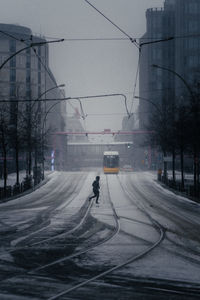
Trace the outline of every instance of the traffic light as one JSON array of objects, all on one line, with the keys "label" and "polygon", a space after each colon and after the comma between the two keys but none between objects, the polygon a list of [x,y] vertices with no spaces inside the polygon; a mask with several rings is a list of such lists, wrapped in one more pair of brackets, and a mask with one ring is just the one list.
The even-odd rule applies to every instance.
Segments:
[{"label": "traffic light", "polygon": [[130,149],[131,146],[129,142],[127,145],[128,150],[129,149]]}]

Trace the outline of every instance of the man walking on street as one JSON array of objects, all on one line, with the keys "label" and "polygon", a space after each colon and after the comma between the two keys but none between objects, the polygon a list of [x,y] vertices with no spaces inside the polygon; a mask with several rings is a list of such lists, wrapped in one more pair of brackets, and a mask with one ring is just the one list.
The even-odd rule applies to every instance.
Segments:
[{"label": "man walking on street", "polygon": [[99,184],[100,176],[96,176],[96,180],[94,181],[92,185],[93,187],[93,191],[94,195],[89,198],[90,201],[92,198],[96,198],[96,202],[98,205],[99,201],[98,203],[99,196],[99,192],[100,186]]}]

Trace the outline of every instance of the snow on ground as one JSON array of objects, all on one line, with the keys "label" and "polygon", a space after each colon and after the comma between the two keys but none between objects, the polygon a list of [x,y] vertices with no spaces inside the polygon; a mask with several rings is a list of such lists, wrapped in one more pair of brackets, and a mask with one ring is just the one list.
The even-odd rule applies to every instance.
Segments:
[{"label": "snow on ground", "polygon": [[[16,182],[16,173],[10,173],[12,174],[8,174],[7,181],[7,185],[10,186],[14,186]],[[26,171],[20,171],[19,174],[19,179],[20,183],[21,183],[26,175]],[[4,180],[2,179],[0,179],[0,187],[3,187],[4,185]]]},{"label": "snow on ground", "polygon": [[[101,178],[101,194],[99,206],[93,205],[92,210],[92,215],[99,220],[110,225],[114,225],[112,209],[109,200],[110,196],[117,213],[120,218],[122,237],[116,237],[103,246],[95,249],[88,254],[85,261],[87,265],[95,263],[97,264],[112,264],[120,262],[130,256],[141,252],[144,248],[148,248],[150,243],[157,241],[159,237],[155,228],[151,227],[151,223],[147,216],[141,213],[137,208],[123,192],[115,175],[108,176],[109,190],[110,195],[108,194],[105,175],[100,174]],[[51,225],[58,226],[62,219],[68,218],[79,210],[92,193],[92,183],[96,175],[96,172],[86,173],[77,172],[73,174],[69,172],[64,173],[54,172],[47,175],[49,180],[46,184],[32,193],[6,203],[0,204],[0,208],[4,209],[0,223],[1,231],[18,225],[22,230],[26,228],[26,221],[35,215],[38,209],[42,211],[46,207],[40,203],[40,199],[48,198],[56,201],[60,197],[64,199],[56,209],[58,214],[51,219]],[[155,249],[147,255],[131,264],[130,264],[115,272],[122,276],[126,276],[142,278],[149,278],[179,281],[187,283],[192,282],[200,284],[198,257],[187,252],[187,249],[181,249],[180,244],[178,245],[166,239]],[[155,187],[159,196],[166,202],[168,195],[176,202],[200,206],[187,198],[177,195],[161,186],[155,179],[157,174],[150,172],[142,172],[143,182],[140,178],[141,184],[149,183]],[[28,208],[23,207],[24,204],[31,203],[34,199],[39,206]],[[70,194],[70,185],[73,189],[73,184],[78,185],[79,183],[81,188]],[[133,182],[137,174],[123,174],[124,178],[132,178]],[[11,256],[4,249],[7,256],[7,260],[12,260]],[[66,202],[73,198],[73,201],[66,207]],[[19,234],[19,238],[13,241],[15,245],[21,238]],[[65,182],[68,187],[66,190],[63,186]],[[76,174],[79,179],[76,184]],[[133,198],[138,196],[133,194]],[[160,218],[164,218],[161,214]],[[82,182],[79,181],[82,177]],[[46,196],[47,192],[50,193]],[[19,217],[17,215],[18,211]]]},{"label": "snow on ground", "polygon": [[192,199],[187,198],[187,196],[183,196],[175,194],[176,193],[172,191],[167,188],[169,187],[161,185],[157,180],[157,174],[153,174],[152,172],[144,172],[144,174],[143,176],[149,180],[152,181],[152,185],[153,184],[157,187],[158,191],[162,191],[161,192],[174,197],[174,200],[179,201],[187,202],[196,206],[200,207],[200,204],[191,200]]}]

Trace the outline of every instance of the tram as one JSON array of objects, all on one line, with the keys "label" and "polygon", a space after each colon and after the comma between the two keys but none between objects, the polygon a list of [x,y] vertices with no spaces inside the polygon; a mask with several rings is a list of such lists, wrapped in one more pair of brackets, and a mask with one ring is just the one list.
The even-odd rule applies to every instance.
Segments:
[{"label": "tram", "polygon": [[117,174],[119,171],[119,153],[116,151],[106,151],[104,152],[103,161],[103,166],[104,174]]}]

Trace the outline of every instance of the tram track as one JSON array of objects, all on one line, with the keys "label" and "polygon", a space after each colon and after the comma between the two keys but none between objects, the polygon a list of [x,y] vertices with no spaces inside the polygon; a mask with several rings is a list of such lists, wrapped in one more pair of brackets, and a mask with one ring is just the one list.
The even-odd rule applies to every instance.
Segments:
[{"label": "tram track", "polygon": [[140,204],[142,203],[138,201],[134,201],[133,203],[132,196],[125,188],[124,188],[122,183],[118,175],[117,177],[118,181],[124,193],[135,206],[143,213],[147,216],[152,223],[155,229],[159,232],[161,237],[162,237],[161,242],[165,236],[165,233],[166,229],[156,220],[147,212],[147,210],[144,205]]},{"label": "tram track", "polygon": [[[122,268],[127,265],[132,263],[142,258],[150,253],[154,249],[160,245],[163,240],[165,236],[165,232],[162,226],[156,221],[145,211],[144,207],[138,206],[135,202],[133,203],[131,195],[125,190],[123,186],[118,177],[117,177],[122,190],[124,194],[129,200],[132,204],[137,206],[140,211],[146,215],[151,222],[153,226],[159,234],[159,238],[149,246],[145,246],[146,249],[135,255],[133,255],[127,259],[113,267],[109,268],[108,269],[77,284],[71,287],[51,294],[47,300],[57,299],[70,293],[80,288],[109,274]],[[75,252],[70,255],[62,257],[47,264],[40,266],[29,271],[25,274],[29,277],[29,276],[40,279],[42,275],[48,277],[48,272],[43,272],[51,267],[58,265],[60,266],[64,263],[72,259],[87,253],[91,250],[95,248],[105,244],[113,238],[120,233],[120,219],[116,211],[113,203],[111,197],[109,187],[108,178],[106,175],[106,181],[109,201],[112,209],[115,222],[115,228],[110,235],[106,238],[87,248],[80,251]],[[80,224],[75,227],[68,232],[62,234],[71,234],[80,228],[86,220],[89,215],[93,202],[91,201],[88,207],[85,218],[80,221]],[[137,221],[130,218],[122,217],[121,218],[131,222],[135,222]],[[47,240],[50,242],[55,240],[51,238]],[[58,234],[57,238],[61,238],[63,236]],[[145,222],[143,225],[152,226]],[[33,246],[37,246],[41,243],[37,243],[37,244]],[[140,238],[136,236],[132,236],[135,238]],[[19,273],[18,278],[21,277]]]},{"label": "tram track", "polygon": [[[27,226],[29,222],[31,224],[24,229],[20,229],[20,241],[25,239],[29,236],[33,235],[41,231],[50,224],[50,220],[52,215],[57,208],[58,208],[60,204],[58,201],[54,201],[52,205],[48,208],[43,210],[38,214],[27,221]],[[13,247],[18,244],[19,239],[14,240],[14,236],[17,235],[21,224],[19,222],[19,225],[15,225],[15,226],[4,224],[6,225],[3,226],[7,228],[6,235],[6,239],[8,240],[10,235],[11,245]],[[37,199],[36,197],[35,201],[25,203],[17,205],[10,202],[8,207],[13,207],[11,208],[18,211],[19,212],[21,208],[23,210],[22,211],[27,209],[28,210],[36,207],[38,201],[39,202],[40,200],[40,206],[41,204],[41,198]],[[60,192],[63,190],[63,194],[65,192],[61,183],[59,187],[58,185],[57,187],[55,183],[53,183],[53,191],[52,191],[43,197],[42,198],[42,205],[45,206],[50,205],[49,200],[55,193],[56,189]],[[71,181],[69,185],[68,197],[71,197],[74,193],[75,192],[75,188],[73,184],[72,185],[73,181]],[[3,206],[1,211],[4,211],[9,208]],[[26,221],[23,221],[22,224],[26,224]],[[46,200],[48,200],[47,204]],[[66,203],[67,207],[68,203]],[[79,189],[80,191],[80,186]],[[8,246],[7,249],[8,251]]]},{"label": "tram track", "polygon": [[[112,231],[110,235],[109,235],[101,241],[92,246],[80,251],[78,251],[70,255],[66,256],[63,257],[50,263],[43,265],[37,268],[35,268],[30,271],[26,272],[26,274],[18,274],[9,278],[9,280],[14,278],[18,278],[23,275],[36,275],[35,273],[39,271],[43,270],[53,265],[55,265],[71,259],[86,253],[92,249],[104,243],[112,238],[119,230],[117,220],[116,223],[116,228],[113,230],[112,226],[109,226]],[[30,247],[26,247],[25,250],[30,250],[32,249],[36,251],[40,250],[40,248],[38,248],[38,245],[47,242],[51,242],[62,237],[66,237],[72,234],[80,228],[86,220],[89,215],[91,208],[93,204],[93,201],[90,201],[86,200],[86,205],[88,204],[87,208],[85,213],[78,224],[73,228],[67,232],[54,236],[51,238],[43,240],[34,244],[30,245]],[[22,248],[14,249],[13,252],[17,250],[20,251],[20,250],[24,250],[24,247],[20,247]],[[51,248],[49,244],[47,250]],[[64,245],[63,249],[67,248]],[[42,251],[44,249],[42,248],[41,248]]]},{"label": "tram track", "polygon": [[[38,215],[36,216],[34,221],[32,221],[32,224],[24,230],[20,230],[20,239],[19,237],[14,239],[11,234],[12,241],[9,243],[11,243],[11,247],[5,247],[1,249],[2,253],[0,253],[0,257],[4,255],[5,255],[5,249],[7,253],[12,253],[17,250],[22,249],[20,248],[31,246],[26,243],[26,240],[30,240],[33,237],[39,233],[41,234],[43,232],[47,229],[51,222],[51,218],[55,215],[59,209],[59,208],[61,204],[62,209],[66,208],[70,205],[80,192],[81,191],[82,183],[78,186],[72,184],[73,182],[74,181],[70,181],[69,187],[68,194],[67,193],[69,200],[64,204],[60,201],[61,202],[54,201],[53,205],[43,211]],[[45,196],[43,200],[43,205],[45,205],[45,199],[47,199],[51,196],[48,193],[48,196]],[[13,226],[12,230],[16,233],[17,233],[16,227],[15,229]],[[66,192],[64,191],[64,189],[62,193]],[[34,231],[31,229],[35,229]],[[53,194],[52,191],[51,194]],[[36,204],[35,202],[34,205]],[[19,206],[18,209],[19,211]],[[43,242],[42,240],[41,243]]]},{"label": "tram track", "polygon": [[[174,223],[175,223],[181,227],[181,224],[185,224],[187,223],[188,225],[192,223],[192,225],[193,229],[196,225],[197,226],[199,231],[200,222],[199,224],[199,219],[198,217],[198,222],[194,217],[192,218],[184,213],[182,209],[178,209],[180,207],[178,206],[179,202],[177,201],[175,206],[174,204],[174,199],[172,203],[172,197],[168,196],[168,201],[163,202],[161,198],[161,195],[158,199],[157,194],[158,190],[155,185],[149,189],[148,188],[149,196],[150,197],[146,197],[146,190],[144,190],[142,185],[140,190],[139,187],[140,181],[135,182],[137,183],[132,184],[132,182],[129,182],[129,187],[130,187],[135,190],[142,200],[144,206],[144,201],[145,199],[146,209],[152,208],[150,209],[157,209],[163,216],[167,214],[167,217],[169,217],[169,219],[172,219]],[[156,201],[152,201],[153,198]],[[182,208],[182,202],[181,204],[181,208]]]},{"label": "tram track", "polygon": [[[159,239],[146,249],[138,254],[133,256],[132,256],[123,262],[115,266],[110,268],[103,272],[99,273],[99,274],[79,283],[72,287],[64,290],[59,293],[55,294],[55,295],[48,298],[47,300],[52,300],[57,299],[70,293],[96,280],[106,276],[107,275],[137,260],[142,258],[148,254],[159,245],[163,241],[165,234],[164,230],[163,229],[158,222],[154,220],[151,216],[140,207],[140,210],[147,215],[153,224],[154,228],[159,232]],[[110,191],[109,193],[110,201],[111,201],[113,210],[114,210],[118,221],[120,220],[120,218],[117,214],[114,208],[114,206],[111,200]],[[127,197],[127,195],[120,181],[120,185],[124,193]],[[108,190],[109,192],[108,180],[106,175],[106,177]],[[135,222],[135,220],[130,219],[132,218],[126,218],[130,221]],[[117,176],[118,180],[120,179]]]},{"label": "tram track", "polygon": [[[38,248],[38,245],[48,241],[52,241],[58,239],[62,236],[62,237],[65,236],[66,237],[71,234],[77,230],[82,226],[86,219],[89,213],[92,206],[92,200],[90,203],[88,202],[85,203],[88,204],[86,211],[80,221],[75,227],[71,229],[67,232],[51,237],[53,238],[43,240],[35,244],[22,246],[20,247],[14,247],[14,249],[10,251],[7,251],[7,254],[11,254],[16,252],[25,251],[32,251],[30,250],[36,251],[40,250],[43,251],[44,249],[45,248]],[[33,273],[37,270],[35,269],[34,269],[31,271],[26,272],[27,275]],[[8,279],[15,278],[21,276],[21,274],[17,274],[17,275],[11,277]],[[41,266],[41,270],[42,269],[48,266],[46,264],[45,266]],[[49,250],[50,246],[49,244],[48,247],[46,249]],[[61,248],[65,249],[66,247],[64,246]],[[73,201],[75,197],[70,201],[71,202]],[[56,264],[57,262],[57,261],[53,263]],[[70,260],[70,255],[69,258]],[[38,269],[40,269],[39,267]],[[2,255],[3,257],[3,254]],[[72,256],[73,258],[73,255]]]},{"label": "tram track", "polygon": [[[137,207],[150,219],[152,223],[154,228],[160,233],[160,238],[154,244],[145,251],[136,256],[131,258],[125,262],[114,267],[91,278],[72,287],[67,290],[65,290],[47,299],[50,300],[57,299],[63,296],[66,296],[67,294],[72,292],[79,288],[80,288],[96,280],[106,276],[107,275],[121,268],[127,264],[131,263],[143,257],[148,254],[154,249],[161,244],[165,237],[169,240],[165,235],[165,233],[166,229],[146,211],[147,209],[142,204],[137,202]],[[181,290],[177,290],[177,282],[173,289],[171,285],[165,287],[167,283],[164,280],[164,287],[154,282],[153,283],[154,286],[150,286],[146,288],[147,290],[151,291],[162,292],[166,292],[170,294],[172,292],[173,296],[175,294],[184,295],[185,293],[185,289],[184,287],[182,292]],[[129,199],[133,199],[132,198],[131,194],[124,190],[123,186],[124,194],[128,195]],[[199,288],[198,287],[196,292],[194,289],[194,296],[199,294]],[[135,221],[130,218],[124,218],[126,219],[133,222]],[[188,295],[193,293],[193,291],[188,290]]]},{"label": "tram track", "polygon": [[[150,199],[145,196],[143,192],[139,189],[137,185],[131,185],[135,192],[140,196],[143,201],[142,202],[145,200],[146,205],[151,205],[145,208],[147,209],[151,209],[152,212],[156,211],[159,212],[170,220],[176,225],[177,230],[173,231],[170,227],[165,225],[163,228],[165,228],[166,234],[166,239],[170,242],[175,246],[185,250],[189,254],[199,255],[199,251],[197,249],[195,252],[193,248],[192,250],[192,245],[190,245],[190,240],[192,240],[194,244],[195,243],[200,242],[199,237],[198,230],[199,232],[199,227],[195,220],[194,219],[194,223],[192,222],[191,217],[189,218],[182,213],[177,209],[171,209],[165,201],[164,205],[159,205],[155,200],[155,203]],[[170,233],[177,235],[175,241],[171,238],[170,237]],[[195,261],[192,257],[191,259],[188,255],[188,260],[193,262]],[[181,238],[182,242],[178,244],[178,242]],[[170,248],[168,251],[173,252]],[[184,244],[183,240],[187,241]],[[185,258],[187,257],[183,255],[184,259]]]},{"label": "tram track", "polygon": [[[181,230],[180,232],[175,231],[165,226],[160,225],[164,228],[165,234],[165,240],[171,244],[166,243],[161,245],[161,249],[166,252],[186,261],[193,265],[195,267],[199,267],[200,263],[199,256],[199,250],[193,248],[200,244],[197,244],[198,238],[193,240],[192,236],[192,245],[186,229],[184,232],[184,230],[186,225],[191,225],[191,218],[188,218],[178,211],[171,210],[169,214],[168,208],[167,204],[167,212],[163,207],[157,206],[157,204],[152,205],[152,200],[149,200],[139,188],[137,184],[133,186],[135,193],[140,196],[142,200],[146,202],[147,205],[150,204],[150,207],[147,207],[148,211],[151,208],[154,215],[156,206],[157,211],[161,211],[163,215],[167,215],[169,219],[173,221]],[[193,284],[193,282],[188,282],[188,284]],[[200,289],[198,285],[198,294]],[[195,220],[194,222],[195,226],[196,224]],[[130,189],[128,187],[128,192]]]},{"label": "tram track", "polygon": [[[57,264],[62,263],[73,258],[81,255],[86,253],[95,248],[101,245],[102,245],[113,238],[115,235],[119,233],[120,229],[119,217],[118,217],[112,202],[109,194],[109,201],[112,208],[114,218],[116,227],[112,230],[111,234],[106,237],[108,238],[104,238],[102,241],[95,243],[95,245],[90,246],[85,249],[72,254],[72,255],[67,256],[52,262],[46,265],[40,267],[36,269],[32,270],[30,274],[31,274]],[[79,224],[68,232],[65,234],[67,235],[72,233],[78,229],[83,223],[88,215],[94,202],[93,198],[89,203],[90,203],[87,211],[86,214]],[[108,181],[107,183],[107,189],[108,187]],[[108,188],[108,193],[109,193],[109,189]]]},{"label": "tram track", "polygon": [[[19,243],[20,244],[24,245],[24,244],[26,240],[31,238],[35,235],[42,232],[47,229],[51,222],[52,217],[55,216],[58,210],[61,209],[60,206],[62,209],[66,209],[76,198],[80,193],[83,183],[84,185],[85,178],[84,180],[81,184],[77,186],[73,184],[72,185],[73,181],[69,183],[69,188],[67,196],[69,198],[63,205],[63,201],[59,201],[61,202],[59,203],[53,199],[55,203],[42,213],[40,217],[39,217],[41,220],[42,221],[37,227],[40,225],[41,228],[28,234],[27,236],[23,236]],[[63,189],[63,193],[64,193],[62,198],[65,197],[65,189]],[[26,242],[26,246],[32,246],[27,244]],[[38,218],[37,216],[37,220],[38,222]]]},{"label": "tram track", "polygon": [[[91,206],[90,204],[86,209],[86,211],[79,223],[73,228],[66,232],[63,232],[46,239],[41,240],[41,241],[30,244],[24,244],[24,243],[20,246],[15,246],[10,250],[9,251],[10,247],[6,249],[5,248],[6,252],[10,254],[16,251],[23,250],[24,248],[29,249],[44,243],[51,242],[49,241],[55,240],[61,237],[70,235],[71,234],[78,229],[79,229],[85,220],[90,210]],[[46,229],[44,228],[42,228],[28,235],[28,238],[29,238],[33,235],[40,233]],[[74,196],[66,205],[66,207],[74,200],[77,196]],[[4,255],[6,254],[0,254],[0,257]],[[23,239],[27,238],[27,237],[23,237]]]},{"label": "tram track", "polygon": [[[66,262],[85,254],[94,249],[111,241],[116,236],[119,234],[124,234],[120,224],[123,219],[127,222],[138,223],[145,226],[152,227],[158,232],[159,236],[156,240],[151,242],[141,239],[142,243],[146,242],[146,249],[137,254],[126,259],[122,262],[110,268],[109,267],[105,270],[94,276],[93,277],[90,271],[90,278],[84,280],[83,278],[88,275],[86,272],[80,282],[72,286],[65,289],[64,272],[63,275],[63,280],[61,280],[60,286],[58,286],[50,292],[45,291],[43,296],[44,299],[51,300],[60,298],[64,299],[68,299],[68,294],[73,292],[95,281],[104,277],[112,281],[112,276],[116,277],[114,272],[129,264],[134,263],[135,261],[143,258],[160,245],[163,240],[168,237],[165,234],[166,229],[156,220],[149,214],[149,209],[142,204],[138,199],[133,200],[133,193],[126,190],[120,179],[117,175],[120,187],[127,199],[141,211],[150,221],[149,223],[134,219],[134,218],[123,216],[118,216],[116,209],[112,201],[112,196],[109,189],[108,176],[106,176],[107,193],[113,213],[108,216],[114,216],[115,226],[106,224],[112,233],[105,239],[102,239],[99,243],[97,242],[90,247],[87,247],[88,243],[90,244],[90,240],[85,239],[86,243],[83,243],[83,249],[86,245],[86,248],[66,256],[63,256],[58,259],[28,271],[28,272],[19,274],[13,277],[8,278],[9,280],[15,277],[19,279],[19,282],[23,282],[24,278],[28,283],[35,279],[35,283],[39,283],[42,278],[53,284],[55,277],[47,277],[55,270],[59,270],[64,264]],[[92,200],[88,205],[85,211],[85,218],[81,218],[80,223],[66,232],[63,232],[49,238],[30,244],[28,249],[34,251],[43,250],[51,248],[51,244],[53,241],[56,245],[56,240],[63,239],[68,236],[77,234],[76,243],[71,246],[75,245],[74,249],[80,245],[79,241],[84,235],[82,232],[80,235],[80,229],[89,218],[91,218],[91,209],[94,205]],[[149,290],[160,290],[164,288],[161,286],[157,288],[156,286],[149,286]],[[65,252],[69,244],[63,246],[58,244],[54,247],[59,249],[63,247]],[[78,279],[72,276],[67,276],[73,281]],[[137,235],[131,235],[136,239],[140,239]],[[57,268],[50,270],[48,273],[48,269],[54,266]],[[109,276],[110,273],[114,273],[113,275]],[[137,196],[137,192],[134,196],[136,198]],[[102,213],[98,213],[99,215],[103,215]],[[46,243],[47,245],[41,246]],[[70,283],[71,286],[74,282]],[[83,271],[86,271],[83,267]],[[45,290],[45,284],[43,289]]]}]

